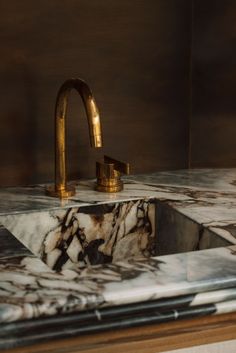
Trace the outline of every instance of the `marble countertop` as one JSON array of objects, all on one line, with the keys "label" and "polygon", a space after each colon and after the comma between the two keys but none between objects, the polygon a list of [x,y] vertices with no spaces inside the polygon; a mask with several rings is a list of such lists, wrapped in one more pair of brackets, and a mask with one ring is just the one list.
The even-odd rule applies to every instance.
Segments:
[{"label": "marble countertop", "polygon": [[[184,308],[184,317],[195,316],[200,312],[207,314],[217,314],[236,310],[236,173],[236,169],[202,170],[185,170],[126,177],[124,191],[117,194],[102,194],[92,190],[93,181],[85,181],[78,183],[76,196],[62,204],[58,200],[44,196],[44,186],[36,186],[24,188],[8,188],[0,190],[0,222],[6,226],[5,222],[9,217],[76,207],[83,207],[143,199],[155,199],[184,216],[198,226],[201,238],[198,245],[202,242],[203,234],[205,238],[205,247],[210,237],[216,237],[225,246],[211,249],[144,258],[143,257],[107,264],[78,268],[64,268],[59,273],[52,270],[17,241],[4,227],[0,228],[1,238],[5,245],[0,258],[0,321],[3,328],[1,341],[7,346],[5,332],[9,335],[10,325],[19,323],[23,320],[52,317],[72,313],[80,313],[96,311],[96,315],[101,316],[106,308],[121,308],[139,303],[155,302],[158,308],[162,305],[162,318],[166,315],[173,320],[182,317],[183,307],[178,298],[187,298]],[[145,321],[155,322],[155,317],[146,311]],[[168,304],[172,300],[171,315]],[[194,312],[193,307],[198,308]],[[117,317],[122,314],[116,313]]]},{"label": "marble countertop", "polygon": [[[165,200],[188,201],[201,200],[201,196],[207,198],[213,198],[214,192],[218,195],[217,199],[221,204],[221,199],[225,196],[227,201],[231,194],[236,193],[236,169],[206,169],[182,170],[166,172],[162,172],[124,177],[124,190],[118,193],[111,194],[94,191],[94,180],[75,182],[71,182],[76,188],[76,195],[70,199],[61,201],[56,198],[52,198],[45,195],[45,185],[39,185],[20,187],[10,187],[0,189],[1,202],[0,207],[0,216],[5,215],[49,210],[65,208],[69,208],[75,206],[79,207],[83,206],[124,201],[143,198],[156,198]],[[229,201],[233,201],[233,194],[231,198]]]}]

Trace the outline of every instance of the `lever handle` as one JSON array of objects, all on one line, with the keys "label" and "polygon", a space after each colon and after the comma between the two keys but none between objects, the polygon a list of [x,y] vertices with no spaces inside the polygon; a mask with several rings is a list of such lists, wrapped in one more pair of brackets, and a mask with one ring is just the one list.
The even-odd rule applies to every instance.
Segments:
[{"label": "lever handle", "polygon": [[114,165],[114,169],[120,172],[121,173],[128,175],[130,172],[130,167],[129,163],[122,162],[105,155],[104,158],[104,162],[108,164],[112,164]]},{"label": "lever handle", "polygon": [[104,156],[104,161],[102,162],[96,162],[96,172],[97,180],[96,189],[97,191],[110,192],[117,192],[122,190],[123,188],[123,183],[120,179],[120,175],[121,173],[125,174],[129,174],[130,168],[130,167],[129,163],[125,163],[112,158],[108,156]]}]

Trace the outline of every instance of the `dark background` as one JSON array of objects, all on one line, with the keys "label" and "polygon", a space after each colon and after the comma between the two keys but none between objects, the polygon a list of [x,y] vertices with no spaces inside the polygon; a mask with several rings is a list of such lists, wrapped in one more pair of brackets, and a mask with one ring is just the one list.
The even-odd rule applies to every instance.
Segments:
[{"label": "dark background", "polygon": [[54,107],[56,94],[63,81],[71,77],[80,77],[85,79],[89,84],[97,101],[103,124],[104,146],[103,150],[90,149],[86,118],[80,98],[75,92],[71,96],[68,115],[68,165],[70,178],[93,177],[95,170],[95,161],[100,158],[104,152],[114,157],[131,162],[133,173],[148,172],[163,169],[187,167],[188,131],[190,84],[191,1],[187,0],[91,0],[69,0],[65,1],[51,0],[11,0],[0,2],[0,35],[1,49],[0,72],[0,95],[1,121],[0,140],[1,162],[0,185],[25,184],[53,180],[54,160]]},{"label": "dark background", "polygon": [[80,97],[75,93],[71,93],[68,116],[68,160],[69,178],[94,177],[95,161],[105,154],[131,162],[133,174],[160,170],[193,167],[236,167],[236,0],[119,0],[69,0],[65,1],[45,0],[38,2],[27,0],[0,1],[0,31],[1,49],[0,72],[0,105],[1,109],[0,150],[1,165],[0,174],[0,185],[15,185],[51,181],[54,173],[54,107],[57,90],[64,80],[71,77],[81,77],[89,83],[99,106],[103,126],[104,148],[99,150],[90,148],[86,118]]},{"label": "dark background", "polygon": [[195,0],[193,12],[193,53],[192,57],[193,61],[193,80],[192,84],[193,94],[192,119],[191,127],[192,143],[192,167],[236,167],[236,0]]}]

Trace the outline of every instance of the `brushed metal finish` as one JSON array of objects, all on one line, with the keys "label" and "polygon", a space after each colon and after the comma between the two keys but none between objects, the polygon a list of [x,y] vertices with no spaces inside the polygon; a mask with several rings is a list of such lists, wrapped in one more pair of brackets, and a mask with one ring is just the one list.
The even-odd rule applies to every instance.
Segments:
[{"label": "brushed metal finish", "polygon": [[130,166],[129,163],[122,162],[108,156],[104,156],[104,161],[102,162],[96,162],[96,172],[97,182],[95,188],[95,190],[102,192],[113,193],[115,193],[123,190],[123,183],[121,179],[121,173],[125,174],[129,174],[130,170]]},{"label": "brushed metal finish", "polygon": [[46,194],[53,197],[66,198],[75,195],[75,188],[67,185],[67,174],[66,151],[66,119],[69,94],[71,90],[74,89],[78,92],[82,99],[86,112],[88,123],[90,139],[90,143],[92,147],[102,147],[102,136],[99,112],[95,100],[89,87],[83,80],[77,78],[65,81],[59,90],[56,101],[55,112],[55,183],[54,188],[50,186],[46,188]]}]

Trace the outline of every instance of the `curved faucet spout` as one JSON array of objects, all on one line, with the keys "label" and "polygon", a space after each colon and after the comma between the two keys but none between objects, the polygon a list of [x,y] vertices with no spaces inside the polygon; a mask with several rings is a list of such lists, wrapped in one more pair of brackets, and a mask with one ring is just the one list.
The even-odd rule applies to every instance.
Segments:
[{"label": "curved faucet spout", "polygon": [[85,107],[88,122],[90,139],[90,143],[92,147],[102,147],[102,136],[99,112],[95,100],[89,87],[82,79],[70,79],[65,81],[59,90],[56,101],[55,112],[55,186],[47,188],[46,193],[51,196],[65,198],[75,195],[75,188],[67,185],[66,144],[65,128],[68,102],[69,95],[71,90],[74,89],[80,94]]}]

